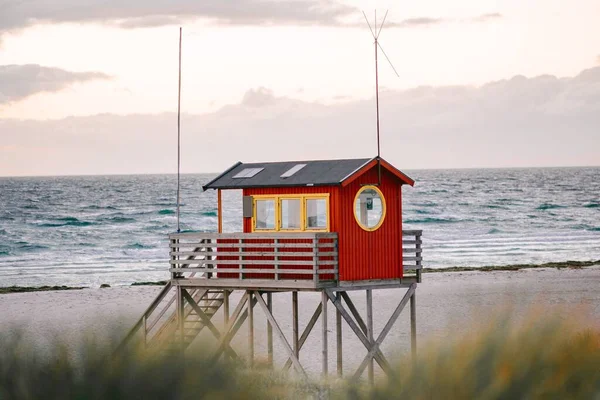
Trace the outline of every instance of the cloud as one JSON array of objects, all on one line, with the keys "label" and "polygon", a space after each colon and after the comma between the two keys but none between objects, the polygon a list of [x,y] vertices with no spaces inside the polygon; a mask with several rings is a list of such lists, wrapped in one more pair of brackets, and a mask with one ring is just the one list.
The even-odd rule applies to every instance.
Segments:
[{"label": "cloud", "polygon": [[503,15],[499,13],[487,13],[475,17],[460,19],[444,18],[422,17],[418,17],[406,19],[398,23],[391,22],[386,24],[386,27],[408,28],[419,27],[424,27],[449,23],[483,23],[503,18]]},{"label": "cloud", "polygon": [[491,13],[483,14],[477,17],[472,18],[470,21],[473,22],[486,22],[501,19],[505,17],[501,14],[496,12],[497,13]]},{"label": "cloud", "polygon": [[417,17],[419,18],[412,18],[403,20],[398,26],[403,27],[407,27],[433,25],[442,23],[447,21],[447,20],[440,18]]},{"label": "cloud", "polygon": [[[417,87],[409,90],[384,92],[380,94],[382,156],[402,169],[476,167],[513,167],[587,165],[599,165],[598,149],[600,118],[600,66],[588,69],[573,77],[562,78],[546,75],[530,78],[519,76],[479,86]],[[247,92],[239,103],[226,106],[213,113],[200,115],[182,114],[182,167],[184,172],[217,172],[238,161],[296,160],[322,158],[370,157],[376,154],[374,99],[349,101],[327,105],[278,96],[266,88],[256,88]],[[158,115],[102,115],[50,121],[0,120],[3,147],[0,151],[0,175],[139,173],[172,173],[176,164],[176,114],[166,113]]]},{"label": "cloud", "polygon": [[266,25],[339,25],[343,18],[358,11],[353,7],[341,4],[334,0],[296,0],[292,1],[268,0],[204,0],[200,1],[180,0],[130,0],[126,1],[114,0],[91,0],[83,2],[79,0],[31,1],[5,0],[0,15],[0,33],[17,29],[40,23],[95,22],[115,24],[125,28],[158,26],[176,24],[186,20],[201,18],[209,19],[222,24]]},{"label": "cloud", "polygon": [[110,79],[108,75],[97,72],[72,72],[53,67],[46,67],[35,64],[28,64],[24,65],[0,65],[0,104],[18,101],[40,92],[56,92],[61,90],[74,83],[100,79]]}]

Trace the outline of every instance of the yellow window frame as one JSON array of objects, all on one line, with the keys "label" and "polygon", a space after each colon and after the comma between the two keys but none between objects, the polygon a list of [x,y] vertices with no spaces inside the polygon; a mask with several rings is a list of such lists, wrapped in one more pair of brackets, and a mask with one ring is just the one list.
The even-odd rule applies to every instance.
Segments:
[{"label": "yellow window frame", "polygon": [[[330,232],[330,196],[327,192],[321,194],[300,194],[278,195],[257,195],[253,196],[253,214],[251,228],[252,226],[252,232]],[[300,229],[281,229],[281,200],[288,200],[288,199],[301,201],[301,225]],[[309,229],[307,228],[306,207],[306,199],[322,199],[326,201],[326,227],[317,229],[313,228]],[[256,219],[256,202],[260,200],[274,200],[275,224],[275,229],[256,229]]]},{"label": "yellow window frame", "polygon": [[[253,207],[252,228],[252,232],[258,231],[259,232],[276,232],[279,224],[278,217],[279,213],[278,200],[276,196],[254,196],[253,201]],[[274,225],[275,229],[257,229],[256,225],[257,219],[257,207],[256,205],[257,201],[267,201],[272,199],[274,203],[274,208],[275,218]]]},{"label": "yellow window frame", "polygon": [[[387,207],[385,198],[382,192],[378,187],[371,185],[367,185],[360,188],[357,192],[354,199],[352,206],[354,217],[357,223],[362,229],[366,231],[371,232],[378,230],[382,225],[385,219]],[[381,217],[379,221],[376,225],[371,228],[362,224],[356,212],[356,202],[363,191],[370,190],[368,189],[374,190],[380,197],[382,205],[382,213]]]}]

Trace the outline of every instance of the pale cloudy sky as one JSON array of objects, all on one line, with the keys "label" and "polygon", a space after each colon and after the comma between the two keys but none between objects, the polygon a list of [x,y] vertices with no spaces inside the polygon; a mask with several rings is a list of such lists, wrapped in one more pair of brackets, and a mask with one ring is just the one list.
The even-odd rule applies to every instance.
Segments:
[{"label": "pale cloudy sky", "polygon": [[338,0],[231,0],[227,1],[155,0],[53,0],[0,0],[0,175],[29,175],[175,172],[176,155],[177,53],[179,26],[184,28],[182,111],[183,172],[217,172],[235,162],[292,159],[367,157],[376,155],[373,42],[361,12],[365,10],[373,24],[373,10],[377,7],[379,20],[390,9],[380,41],[401,76],[397,78],[381,56],[380,64],[382,155],[401,169],[428,168],[600,165],[600,2],[596,0],[496,0],[425,0],[417,2]]}]

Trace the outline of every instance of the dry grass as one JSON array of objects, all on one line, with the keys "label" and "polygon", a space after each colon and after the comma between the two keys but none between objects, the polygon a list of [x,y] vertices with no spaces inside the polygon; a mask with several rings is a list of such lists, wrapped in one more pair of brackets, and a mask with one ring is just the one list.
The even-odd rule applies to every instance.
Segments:
[{"label": "dry grass", "polygon": [[600,399],[600,331],[589,327],[586,320],[568,320],[542,315],[532,316],[518,322],[508,315],[498,316],[493,324],[473,328],[468,335],[456,337],[454,341],[431,344],[420,349],[417,363],[406,358],[397,365],[397,376],[381,381],[374,389],[348,382],[326,388],[315,382],[301,382],[273,372],[240,370],[223,362],[214,367],[203,355],[211,352],[199,352],[193,357],[152,357],[135,352],[124,353],[116,358],[111,356],[110,346],[97,344],[105,341],[88,340],[71,353],[58,339],[45,353],[20,339],[19,333],[4,333],[0,338],[0,399],[237,399],[315,398],[356,399]]}]

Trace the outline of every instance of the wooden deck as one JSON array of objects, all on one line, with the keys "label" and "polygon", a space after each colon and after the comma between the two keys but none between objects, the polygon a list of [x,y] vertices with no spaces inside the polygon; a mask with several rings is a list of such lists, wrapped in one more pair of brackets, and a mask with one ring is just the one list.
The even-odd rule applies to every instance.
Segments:
[{"label": "wooden deck", "polygon": [[170,235],[170,269],[173,286],[200,287],[209,287],[233,289],[280,290],[316,290],[328,288],[337,288],[344,290],[363,289],[367,286],[372,287],[403,287],[421,281],[422,257],[421,231],[403,231],[403,263],[404,275],[402,279],[378,281],[340,282],[338,264],[338,233],[229,233],[225,234],[211,233],[182,233]]}]

